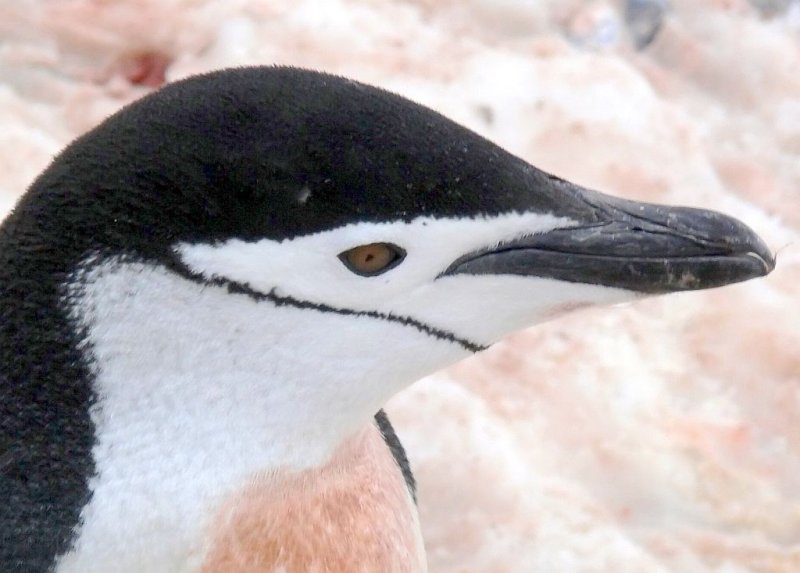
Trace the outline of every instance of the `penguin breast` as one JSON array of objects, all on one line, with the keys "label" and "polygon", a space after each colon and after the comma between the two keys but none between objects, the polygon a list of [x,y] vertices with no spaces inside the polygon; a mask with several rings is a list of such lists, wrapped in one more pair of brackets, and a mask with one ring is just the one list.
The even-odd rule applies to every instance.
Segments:
[{"label": "penguin breast", "polygon": [[415,573],[428,570],[416,510],[400,470],[377,427],[372,424],[345,441],[325,465],[300,472],[275,471],[254,479],[225,503],[212,523],[210,548],[201,571],[205,573],[224,571],[231,573],[251,573],[267,571],[328,571],[332,572],[389,571],[400,573]]}]

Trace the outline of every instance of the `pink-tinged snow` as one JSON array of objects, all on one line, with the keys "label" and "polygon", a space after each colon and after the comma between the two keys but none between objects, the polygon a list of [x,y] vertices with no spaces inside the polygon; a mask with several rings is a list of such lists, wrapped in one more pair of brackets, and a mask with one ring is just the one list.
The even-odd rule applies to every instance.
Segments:
[{"label": "pink-tinged snow", "polygon": [[321,69],[386,87],[439,110],[547,170],[588,186],[632,198],[716,208],[745,220],[779,253],[777,270],[766,279],[718,290],[648,300],[621,308],[583,310],[515,335],[484,354],[418,383],[391,401],[389,408],[418,476],[421,516],[432,572],[800,572],[800,2],[787,0],[785,11],[766,18],[744,0],[674,0],[654,43],[636,53],[617,2],[565,0],[268,1],[260,0],[0,0],[0,210],[5,211],[60,148],[109,114],[163,82],[224,66],[280,63]]}]

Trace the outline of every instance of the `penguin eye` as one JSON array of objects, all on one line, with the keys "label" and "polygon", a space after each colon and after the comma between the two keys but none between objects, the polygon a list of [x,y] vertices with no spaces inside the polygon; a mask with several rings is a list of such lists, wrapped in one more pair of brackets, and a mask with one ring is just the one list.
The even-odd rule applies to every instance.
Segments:
[{"label": "penguin eye", "polygon": [[405,251],[396,245],[385,243],[372,243],[352,248],[339,254],[339,258],[351,272],[363,276],[373,276],[381,274],[400,264],[406,255]]}]

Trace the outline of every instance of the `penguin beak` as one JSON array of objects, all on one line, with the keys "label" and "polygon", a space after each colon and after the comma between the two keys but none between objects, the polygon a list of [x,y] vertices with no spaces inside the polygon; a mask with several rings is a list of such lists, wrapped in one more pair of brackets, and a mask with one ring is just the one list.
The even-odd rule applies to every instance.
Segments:
[{"label": "penguin beak", "polygon": [[714,211],[682,207],[670,207],[624,200],[581,188],[562,181],[560,192],[566,192],[583,203],[578,224],[527,236],[504,243],[495,248],[470,253],[456,260],[442,275],[471,274],[501,274],[548,278],[575,283],[593,284],[650,294],[711,288],[767,275],[775,266],[774,256],[757,234],[738,220]]}]

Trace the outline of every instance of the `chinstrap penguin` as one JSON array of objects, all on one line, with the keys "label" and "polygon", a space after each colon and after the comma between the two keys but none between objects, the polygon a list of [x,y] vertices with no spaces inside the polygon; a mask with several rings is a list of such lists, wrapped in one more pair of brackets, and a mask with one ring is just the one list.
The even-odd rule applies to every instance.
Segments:
[{"label": "chinstrap penguin", "polygon": [[0,571],[71,573],[238,571],[424,571],[426,566],[413,497],[413,480],[401,447],[381,409],[390,396],[421,377],[487,347],[504,335],[575,305],[615,303],[645,295],[713,287],[766,275],[775,265],[768,247],[745,225],[720,213],[627,201],[587,190],[541,171],[437,113],[385,91],[342,78],[299,69],[262,67],[221,71],[176,82],[130,105],[69,145],[35,181],[0,228]]}]

